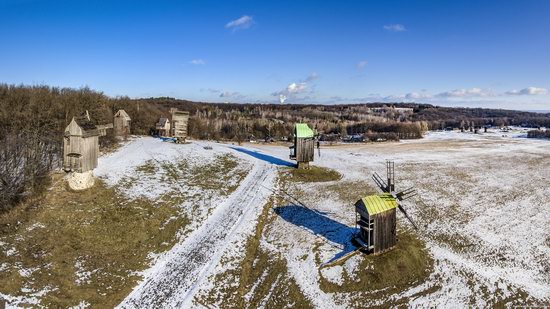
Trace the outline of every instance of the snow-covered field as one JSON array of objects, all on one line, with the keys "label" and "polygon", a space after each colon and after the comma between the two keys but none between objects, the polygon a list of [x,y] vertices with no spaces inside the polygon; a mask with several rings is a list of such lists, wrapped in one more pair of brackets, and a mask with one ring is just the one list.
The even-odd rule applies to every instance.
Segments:
[{"label": "snow-covered field", "polygon": [[[420,194],[420,200],[408,204],[409,211],[422,227],[418,234],[425,243],[435,262],[428,280],[409,287],[397,293],[365,299],[365,304],[386,304],[405,298],[410,305],[449,306],[540,303],[550,303],[550,167],[550,142],[521,138],[522,132],[509,133],[493,132],[485,134],[449,132],[431,132],[424,139],[397,143],[357,144],[324,147],[313,164],[334,169],[344,176],[339,182],[369,182],[373,170],[383,174],[385,159],[396,161],[397,185],[402,188],[415,186]],[[242,259],[244,241],[254,230],[257,218],[269,196],[279,167],[287,165],[288,151],[286,147],[248,144],[242,147],[193,141],[186,156],[199,160],[209,160],[213,153],[229,152],[251,163],[251,171],[235,192],[219,202],[219,206],[187,237],[167,253],[157,259],[151,269],[144,274],[144,279],[126,299],[120,307],[161,306],[177,307],[204,306],[204,302],[196,302],[198,296],[210,293],[225,283],[212,281],[234,264],[221,262]],[[326,190],[326,183],[306,183],[299,186],[308,207],[324,214],[338,228],[330,233],[316,233],[317,227],[297,224],[280,212],[270,224],[270,231],[262,237],[261,246],[269,252],[283,256],[286,261],[289,275],[294,279],[303,294],[318,308],[346,307],[352,299],[350,293],[324,292],[319,283],[320,277],[340,285],[344,275],[353,277],[362,255],[355,255],[342,265],[324,268],[320,271],[316,257],[326,262],[343,250],[349,250],[349,237],[353,231],[353,208],[342,199]],[[138,139],[123,150],[127,167],[142,164],[155,148],[147,146],[146,139]],[[118,168],[119,159],[114,153],[112,164],[104,157],[99,173],[114,183],[124,176],[124,167]],[[147,182],[130,189],[128,194],[160,194],[157,187],[148,189]],[[170,157],[172,151],[162,147],[164,153],[154,155]],[[311,254],[312,247],[320,242],[318,254]],[[400,225],[407,226],[407,222],[398,216]],[[217,306],[229,306],[221,298]],[[208,144],[214,149],[207,151],[202,148]],[[305,216],[309,214],[292,213],[293,216]]]},{"label": "snow-covered field", "polygon": [[[260,307],[293,307],[291,300],[279,299],[273,302],[278,286],[292,282],[313,307],[328,308],[358,306],[354,292],[345,289],[345,283],[356,279],[365,256],[358,253],[342,263],[320,269],[320,265],[354,249],[349,240],[354,231],[353,195],[360,191],[357,186],[374,187],[371,176],[374,171],[384,175],[386,159],[395,161],[398,190],[415,186],[419,194],[418,200],[406,202],[408,211],[422,228],[415,234],[425,245],[434,262],[427,279],[396,290],[392,286],[373,291],[361,300],[360,306],[406,303],[410,306],[460,307],[475,306],[550,304],[550,142],[523,138],[524,131],[479,133],[431,132],[423,139],[396,143],[352,144],[322,147],[320,157],[316,156],[314,165],[333,169],[344,175],[341,180],[322,183],[295,183],[284,189],[296,195],[307,208],[291,205],[268,204],[284,194],[277,176],[292,164],[288,159],[288,148],[281,146],[250,144],[242,146],[195,141],[185,145],[175,145],[151,138],[136,138],[114,153],[102,157],[95,173],[110,185],[117,185],[130,198],[143,196],[152,199],[178,198],[173,192],[182,192],[181,209],[192,221],[180,234],[180,240],[172,249],[155,257],[150,268],[143,273],[143,279],[119,306],[123,308],[159,307],[233,307],[227,295],[237,288],[244,301],[252,301],[261,294],[260,301],[252,303]],[[268,256],[268,264],[284,265],[280,273],[269,281],[269,269],[258,271],[251,284],[243,285],[233,273],[238,270],[246,256],[248,241],[253,235],[260,236],[258,248]],[[183,182],[182,178],[191,177],[185,170],[213,165],[226,155],[238,158],[239,166],[234,173],[244,173],[241,181],[236,175],[227,175],[227,179],[199,179]],[[411,231],[409,223],[399,214],[398,229]],[[272,287],[259,292],[264,282],[269,282]],[[262,231],[256,232],[261,218]],[[327,284],[340,288],[326,289]],[[259,267],[254,259],[252,268]]]},{"label": "snow-covered field", "polygon": [[[540,303],[550,303],[550,142],[521,138],[521,131],[503,135],[499,132],[477,134],[450,132],[432,132],[424,140],[368,145],[343,145],[324,149],[315,164],[335,169],[344,175],[343,181],[369,181],[373,170],[383,174],[385,159],[396,161],[397,186],[403,189],[414,185],[420,194],[420,201],[409,203],[409,211],[423,226],[420,233],[436,263],[429,280],[394,295],[386,295],[380,299],[366,299],[364,304],[390,303],[405,297],[410,305],[451,306],[510,304],[525,304],[525,300]],[[318,266],[312,259],[299,259],[310,249],[302,243],[312,243],[311,231],[295,228],[283,220],[274,222],[276,232],[271,235],[271,242],[283,242],[286,259],[302,290],[318,307],[333,307],[335,300],[342,301],[346,308],[346,295],[324,293],[318,286],[319,277]],[[333,196],[324,196],[322,184],[303,184],[308,207],[325,212],[330,219],[352,226],[351,208]],[[339,282],[343,273],[338,265],[336,270],[324,270],[320,273],[330,281]],[[287,150],[277,147],[257,147],[273,156],[285,157]],[[344,268],[356,263],[360,256],[355,256],[344,264]],[[328,259],[335,251],[330,246],[324,245]],[[340,234],[345,235],[350,232],[342,227]],[[399,224],[408,225],[402,217]],[[289,230],[296,234],[288,238]]]}]

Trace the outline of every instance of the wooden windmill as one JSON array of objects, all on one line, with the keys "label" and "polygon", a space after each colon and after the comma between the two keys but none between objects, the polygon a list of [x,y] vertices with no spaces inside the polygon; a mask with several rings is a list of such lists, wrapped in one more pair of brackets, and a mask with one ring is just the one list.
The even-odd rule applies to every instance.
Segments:
[{"label": "wooden windmill", "polygon": [[294,130],[294,144],[289,147],[290,151],[290,155],[289,158],[297,161],[297,167],[302,168],[309,169],[309,162],[314,161],[315,133],[306,123],[296,123]]},{"label": "wooden windmill", "polygon": [[397,241],[396,232],[396,208],[400,210],[411,223],[416,230],[417,226],[406,211],[401,202],[406,199],[415,196],[416,192],[414,188],[410,188],[399,192],[395,192],[395,179],[394,162],[386,161],[387,181],[376,173],[373,174],[373,179],[383,192],[382,194],[368,196],[361,199],[355,203],[356,213],[356,226],[359,230],[355,238],[356,242],[369,253],[380,253],[389,250],[395,246]]}]

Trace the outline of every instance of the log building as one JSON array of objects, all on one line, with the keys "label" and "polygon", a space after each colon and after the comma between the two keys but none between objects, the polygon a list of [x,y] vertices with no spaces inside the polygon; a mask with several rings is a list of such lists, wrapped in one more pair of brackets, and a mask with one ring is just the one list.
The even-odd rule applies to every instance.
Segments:
[{"label": "log building", "polygon": [[98,165],[99,145],[99,141],[100,131],[96,125],[91,122],[88,112],[84,115],[79,117],[73,117],[71,121],[64,131],[64,147],[63,166],[65,171],[82,173],[93,170]]},{"label": "log building", "polygon": [[307,124],[303,123],[296,123],[294,130],[294,144],[288,148],[290,148],[290,158],[297,161],[298,168],[309,168],[309,162],[314,161],[314,153],[315,141],[314,132]]},{"label": "log building", "polygon": [[184,143],[188,135],[188,126],[189,112],[185,111],[180,111],[176,108],[171,108],[170,111],[172,117],[171,126],[171,136],[176,137],[176,143]]},{"label": "log building", "polygon": [[390,193],[383,193],[385,194],[366,196],[355,203],[356,215],[356,225],[359,229],[356,241],[370,253],[377,254],[389,250],[395,246],[397,241],[396,232],[396,209],[398,204],[395,198]]},{"label": "log building", "polygon": [[123,110],[121,109],[114,115],[114,119],[113,123],[114,127],[114,135],[117,136],[121,137],[128,136],[130,133],[131,123],[131,119],[129,115]]},{"label": "log building", "polygon": [[158,122],[157,122],[155,127],[156,131],[156,133],[158,136],[162,136],[166,137],[170,135],[170,122],[168,118],[161,117]]}]

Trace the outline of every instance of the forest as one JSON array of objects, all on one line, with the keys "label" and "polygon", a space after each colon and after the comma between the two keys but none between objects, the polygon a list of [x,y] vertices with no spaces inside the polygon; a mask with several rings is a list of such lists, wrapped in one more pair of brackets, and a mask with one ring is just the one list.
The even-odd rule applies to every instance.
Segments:
[{"label": "forest", "polygon": [[[81,114],[87,110],[96,124],[111,123],[117,110],[124,109],[132,119],[131,135],[151,135],[159,117],[167,117],[169,108],[174,107],[190,112],[189,135],[194,138],[223,141],[266,140],[285,140],[291,137],[294,122],[306,122],[318,132],[321,140],[338,140],[350,135],[362,134],[369,140],[394,140],[408,138],[421,138],[423,133],[428,130],[490,125],[495,126],[521,125],[535,127],[550,127],[550,115],[506,110],[439,107],[427,104],[399,103],[372,103],[343,105],[247,104],[215,103],[195,102],[166,97],[156,98],[131,99],[127,97],[109,97],[101,92],[86,88],[75,89],[44,86],[33,86],[0,84],[0,175],[0,211],[8,209],[26,197],[41,191],[47,182],[49,171],[60,167],[61,148],[63,130],[73,117]],[[107,135],[100,138],[100,147],[107,147],[115,142],[112,130],[108,130]]]}]

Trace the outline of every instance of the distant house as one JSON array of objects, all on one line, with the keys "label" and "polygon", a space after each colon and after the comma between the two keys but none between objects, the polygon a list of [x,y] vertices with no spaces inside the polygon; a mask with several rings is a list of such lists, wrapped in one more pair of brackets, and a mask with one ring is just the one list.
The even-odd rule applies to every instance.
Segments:
[{"label": "distant house", "polygon": [[114,116],[114,132],[115,136],[126,136],[130,134],[131,120],[130,116],[123,110],[121,108]]},{"label": "distant house", "polygon": [[157,122],[155,127],[157,135],[160,136],[169,136],[170,134],[170,121],[168,118],[162,117],[161,117],[158,122]]},{"label": "distant house", "polygon": [[92,123],[87,111],[83,116],[77,117],[73,117],[71,121],[64,131],[64,147],[63,166],[65,171],[83,173],[92,170],[98,166],[99,142],[100,131],[96,125]]}]

